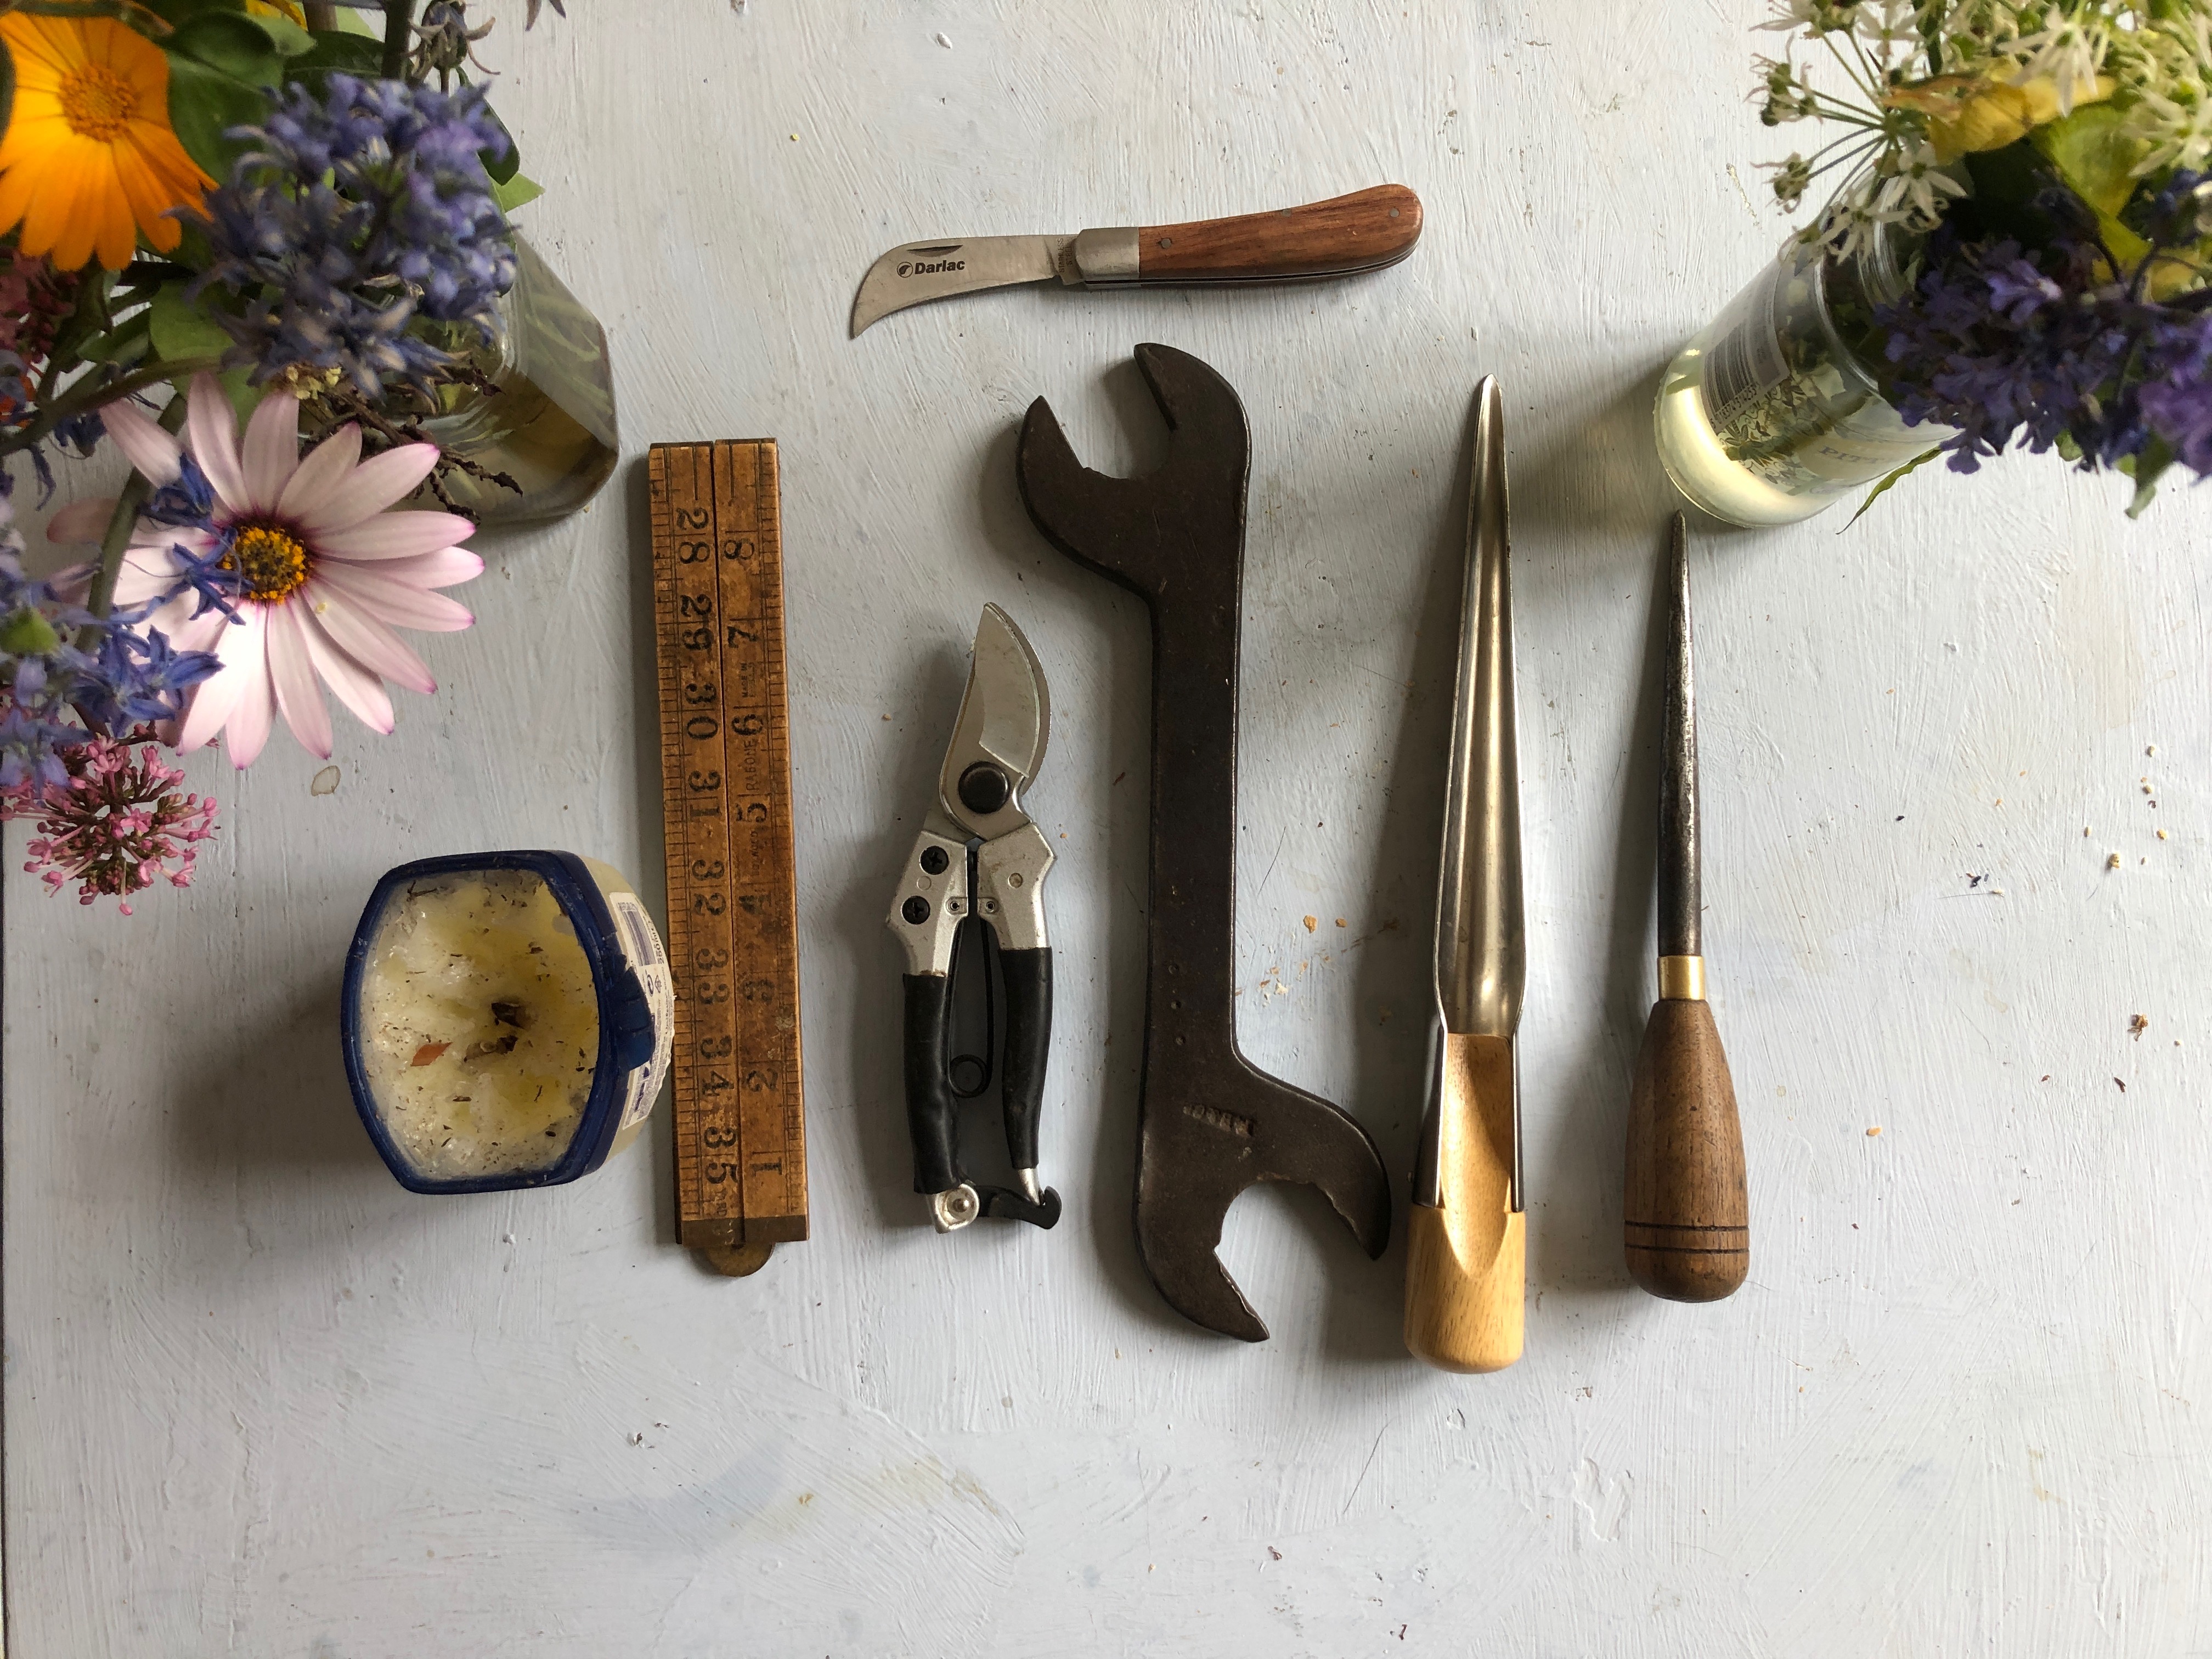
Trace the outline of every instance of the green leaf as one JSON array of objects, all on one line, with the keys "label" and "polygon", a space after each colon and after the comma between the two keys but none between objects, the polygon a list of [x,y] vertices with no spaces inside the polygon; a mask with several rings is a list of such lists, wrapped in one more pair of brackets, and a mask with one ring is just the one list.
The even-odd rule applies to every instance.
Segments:
[{"label": "green leaf", "polygon": [[155,296],[145,314],[154,348],[165,362],[221,356],[233,343],[228,335],[208,315],[203,306],[185,300],[183,283],[165,283]]},{"label": "green leaf", "polygon": [[124,368],[132,367],[145,356],[150,345],[150,313],[143,307],[126,321],[107,333],[86,342],[78,348],[78,355],[88,362],[104,362]]},{"label": "green leaf", "polygon": [[273,39],[260,20],[227,11],[207,11],[191,18],[161,43],[173,61],[180,53],[238,81],[260,87],[274,87],[281,75],[281,61]]},{"label": "green leaf", "polygon": [[2133,463],[2131,466],[2124,462],[2120,470],[2132,476],[2136,486],[2133,497],[2126,512],[2130,520],[2138,518],[2154,499],[2160,476],[2172,465],[2177,457],[2163,440],[2154,437],[2138,456],[2129,458]]},{"label": "green leaf", "polygon": [[2139,183],[2132,170],[2145,153],[2146,145],[2124,133],[2126,112],[2112,102],[2081,106],[2068,116],[2035,130],[2029,139],[2072,190],[2103,216],[2118,216]]},{"label": "green leaf", "polygon": [[507,138],[508,142],[504,158],[495,162],[489,149],[478,151],[478,158],[484,167],[488,175],[495,184],[504,184],[514,177],[519,169],[519,149],[504,123],[487,103],[483,111]]},{"label": "green leaf", "polygon": [[55,650],[62,641],[51,620],[34,609],[26,607],[0,621],[0,652],[13,656],[44,655]]},{"label": "green leaf", "polygon": [[1908,475],[1927,463],[1937,458],[1942,452],[1940,447],[1929,449],[1889,473],[1876,483],[1850,520],[1843,526],[1846,530],[1868,511],[1875,501]]},{"label": "green leaf", "polygon": [[517,209],[537,198],[544,193],[542,185],[517,171],[505,181],[495,181],[492,192],[495,200],[503,215],[510,215]]},{"label": "green leaf", "polygon": [[223,136],[228,128],[258,125],[265,118],[270,105],[261,89],[213,69],[191,56],[171,54],[169,101],[171,124],[187,153],[210,175],[221,181],[244,146]]},{"label": "green leaf", "polygon": [[304,55],[313,48],[315,38],[309,31],[284,16],[261,13],[252,19],[270,37],[273,49],[280,58],[292,58]]},{"label": "green leaf", "polygon": [[309,50],[290,61],[289,71],[296,76],[337,70],[358,76],[376,77],[381,68],[381,40],[345,30],[313,33]]}]

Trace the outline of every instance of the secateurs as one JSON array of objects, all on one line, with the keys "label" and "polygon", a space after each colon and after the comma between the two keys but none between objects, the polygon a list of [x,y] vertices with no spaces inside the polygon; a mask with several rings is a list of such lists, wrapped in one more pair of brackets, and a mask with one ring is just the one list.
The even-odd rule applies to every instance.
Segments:
[{"label": "secateurs", "polygon": [[[1046,678],[1024,635],[998,606],[986,605],[978,626],[966,690],[939,777],[937,798],[903,870],[887,922],[905,949],[903,1070],[917,1192],[927,1195],[936,1229],[950,1233],[988,1214],[1051,1228],[1061,1215],[1060,1198],[1037,1181],[1039,1121],[1050,1030],[1052,975],[1042,889],[1055,855],[1020,801],[1041,766],[1048,740],[1049,696]],[[995,939],[1006,1004],[1003,1060],[994,1067],[988,1034],[981,1054],[953,1054],[954,988],[962,941],[985,934]],[[981,1184],[967,1177],[958,1153],[959,1104],[987,1090],[996,1069],[1008,1148],[1018,1189]]]}]

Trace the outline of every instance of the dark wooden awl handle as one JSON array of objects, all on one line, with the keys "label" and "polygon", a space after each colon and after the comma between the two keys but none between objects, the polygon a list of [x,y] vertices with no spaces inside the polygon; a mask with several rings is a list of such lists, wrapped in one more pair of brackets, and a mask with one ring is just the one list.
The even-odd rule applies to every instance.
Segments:
[{"label": "dark wooden awl handle", "polygon": [[1246,283],[1328,276],[1374,269],[1395,263],[1410,252],[1420,234],[1423,210],[1414,191],[1401,185],[1384,185],[1319,203],[1285,210],[1176,225],[1142,227],[1138,231],[1139,283]]},{"label": "dark wooden awl handle", "polygon": [[1663,997],[1655,1003],[1635,1066],[1628,1119],[1624,1206],[1626,1264],[1637,1283],[1654,1296],[1681,1302],[1708,1302],[1727,1297],[1744,1281],[1748,1266],[1746,1166],[1737,1106],[1723,1046],[1709,1004],[1703,1000]]}]

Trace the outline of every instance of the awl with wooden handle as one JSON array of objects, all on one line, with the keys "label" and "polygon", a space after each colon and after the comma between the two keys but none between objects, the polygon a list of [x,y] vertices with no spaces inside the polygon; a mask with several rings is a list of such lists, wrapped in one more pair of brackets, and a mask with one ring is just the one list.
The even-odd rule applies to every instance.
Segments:
[{"label": "awl with wooden handle", "polygon": [[1659,997],[1651,1012],[1633,1074],[1627,1130],[1624,1212],[1626,1264],[1637,1283],[1656,1297],[1692,1304],[1724,1298],[1744,1281],[1748,1266],[1746,1169],[1737,1107],[1723,1049],[1706,996],[1702,948],[1698,757],[1686,525],[1680,513],[1673,520],[1669,569],[1670,616],[1663,709],[1657,889]]},{"label": "awl with wooden handle", "polygon": [[1262,284],[1349,276],[1390,265],[1409,254],[1421,234],[1422,205],[1413,190],[1394,183],[1295,208],[1178,224],[1097,228],[1072,234],[1000,236],[907,244],[890,250],[872,263],[856,295],[849,323],[852,337],[892,312],[926,301],[997,287],[1051,281],[1087,289]]},{"label": "awl with wooden handle", "polygon": [[1479,385],[1462,621],[1438,896],[1431,1079],[1414,1177],[1406,1293],[1405,1343],[1415,1357],[1448,1371],[1492,1372],[1514,1364],[1522,1352],[1525,1243],[1516,1038],[1525,976],[1510,555],[1502,398],[1494,376]]}]

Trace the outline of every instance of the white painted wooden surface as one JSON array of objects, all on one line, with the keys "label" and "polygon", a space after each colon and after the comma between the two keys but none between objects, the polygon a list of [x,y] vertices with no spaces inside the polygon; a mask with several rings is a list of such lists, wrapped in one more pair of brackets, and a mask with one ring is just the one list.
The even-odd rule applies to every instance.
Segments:
[{"label": "white painted wooden surface", "polygon": [[[1657,368],[1777,245],[1753,163],[1781,153],[1744,102],[1755,6],[1401,4],[585,4],[489,46],[528,170],[550,186],[526,226],[613,337],[626,441],[774,434],[785,459],[815,1237],[746,1282],[708,1277],[671,1243],[665,1137],[574,1188],[501,1199],[410,1197],[378,1165],[346,1103],[332,1029],[341,950],[374,877],[404,857],[502,844],[569,847],[659,880],[640,464],[570,523],[483,542],[477,629],[423,645],[444,684],[383,741],[343,723],[336,794],[282,733],[246,778],[198,757],[226,813],[203,884],[118,921],[6,880],[6,1519],[9,1635],[21,1655],[1460,1654],[1692,1656],[2212,1653],[2206,1077],[2207,502],[2184,489],[2130,526],[2118,487],[2020,459],[1969,480],[1917,477],[1860,526],[1698,537],[1711,958],[1753,1171],[1754,1273],[1731,1302],[1660,1305],[1627,1284],[1617,1247],[1626,1073],[1648,998],[1652,586],[1668,496],[1648,437]],[[1533,966],[1523,1044],[1532,1210],[1528,1358],[1487,1380],[1425,1372],[1397,1341],[1402,1245],[1371,1265],[1310,1195],[1249,1195],[1231,1215],[1223,1255],[1276,1334],[1249,1348],[1182,1325],[1145,1280],[1128,1235],[1142,967],[1147,636],[1136,604],[1047,549],[1015,500],[1014,425],[1042,392],[1097,465],[1141,467],[1164,441],[1126,358],[1146,338],[1196,351],[1240,388],[1254,423],[1239,877],[1242,1037],[1255,1060],[1355,1109],[1401,1176],[1412,1152],[1469,391],[1491,369],[1510,393]],[[1033,805],[1062,853],[1050,900],[1060,964],[1045,1170],[1069,1202],[1061,1228],[934,1237],[910,1192],[896,1060],[897,957],[879,921],[957,702],[965,641],[986,599],[1018,617],[1052,675],[1056,729]],[[1429,228],[1413,259],[1377,279],[1288,293],[1158,297],[1014,291],[905,313],[848,343],[850,291],[882,246],[920,236],[1073,228],[1285,205],[1394,178],[1421,191]]]}]

